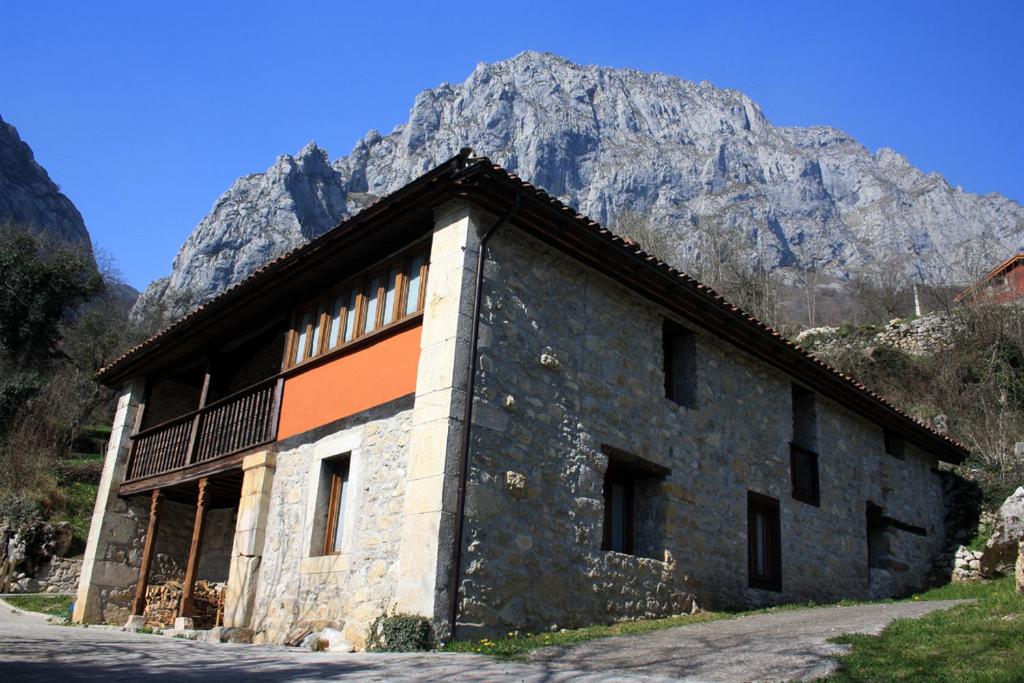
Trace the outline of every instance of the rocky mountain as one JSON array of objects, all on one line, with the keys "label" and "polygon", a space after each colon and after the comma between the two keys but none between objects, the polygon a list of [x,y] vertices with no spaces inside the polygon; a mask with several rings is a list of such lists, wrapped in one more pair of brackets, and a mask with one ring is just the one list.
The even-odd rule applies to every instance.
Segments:
[{"label": "rocky mountain", "polygon": [[774,127],[755,102],[742,93],[661,74],[574,64],[555,55],[527,52],[506,61],[479,65],[462,84],[445,84],[417,95],[407,122],[385,135],[371,129],[348,155],[329,163],[327,153],[312,142],[295,156],[281,156],[268,171],[243,177],[221,196],[180,249],[169,277],[152,284],[138,306],[162,305],[176,313],[238,281],[263,262],[329,228],[376,197],[390,193],[468,145],[601,222],[614,226],[626,216],[644,216],[667,260],[684,265],[698,251],[707,232],[742,235],[772,267],[823,268],[842,278],[857,266],[895,258],[908,274],[928,269],[930,277],[956,280],[955,266],[970,257],[982,263],[995,262],[1024,245],[1024,206],[997,194],[975,195],[950,186],[939,173],[922,173],[894,150],[871,152],[847,134],[829,127]]},{"label": "rocky mountain", "polygon": [[0,118],[0,225],[11,224],[34,230],[51,237],[62,243],[78,245],[92,252],[91,240],[81,215],[73,203],[62,193],[46,172],[35,160],[31,148],[22,140],[14,127]]}]

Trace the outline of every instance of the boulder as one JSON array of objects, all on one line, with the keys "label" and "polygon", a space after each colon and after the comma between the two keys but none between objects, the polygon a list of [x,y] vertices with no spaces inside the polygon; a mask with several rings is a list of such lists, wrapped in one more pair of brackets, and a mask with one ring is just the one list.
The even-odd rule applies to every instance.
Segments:
[{"label": "boulder", "polygon": [[1019,545],[1024,539],[1024,486],[1020,486],[1007,498],[996,514],[992,535],[989,540],[981,560],[981,572],[986,578],[1012,573],[1019,553]]}]

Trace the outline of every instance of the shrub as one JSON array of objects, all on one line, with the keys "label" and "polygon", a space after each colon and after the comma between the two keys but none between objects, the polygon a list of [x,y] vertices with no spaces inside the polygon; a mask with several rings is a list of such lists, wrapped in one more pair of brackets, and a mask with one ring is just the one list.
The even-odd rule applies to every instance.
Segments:
[{"label": "shrub", "polygon": [[431,649],[431,628],[429,620],[420,616],[408,614],[401,614],[389,615],[383,614],[374,621],[370,627],[368,639],[368,649],[372,651],[401,652],[423,651]]}]

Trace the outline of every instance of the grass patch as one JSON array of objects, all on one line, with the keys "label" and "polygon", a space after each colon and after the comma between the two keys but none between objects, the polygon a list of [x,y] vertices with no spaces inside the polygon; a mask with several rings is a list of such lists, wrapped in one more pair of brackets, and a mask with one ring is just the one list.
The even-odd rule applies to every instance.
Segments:
[{"label": "grass patch", "polygon": [[54,510],[51,516],[51,521],[58,522],[64,521],[69,522],[73,530],[73,537],[71,546],[68,551],[69,556],[74,556],[84,552],[98,489],[98,485],[81,482],[69,482],[62,489],[65,499],[58,509]]},{"label": "grass patch", "polygon": [[919,619],[903,619],[892,622],[879,636],[847,635],[836,638],[833,642],[850,644],[853,648],[850,654],[840,658],[843,669],[824,680],[830,683],[850,683],[892,681],[924,681],[940,683],[1006,683],[1024,681],[1024,596],[1016,593],[1012,576],[997,581],[953,584],[929,591],[914,598],[923,600],[974,599],[975,603],[933,613]]},{"label": "grass patch", "polygon": [[15,608],[25,611],[36,612],[59,617],[65,617],[69,615],[70,606],[73,600],[73,596],[43,595],[22,595],[18,596],[10,596],[3,599]]},{"label": "grass patch", "polygon": [[965,545],[969,550],[984,551],[988,541],[994,530],[991,524],[980,523],[974,537]]}]

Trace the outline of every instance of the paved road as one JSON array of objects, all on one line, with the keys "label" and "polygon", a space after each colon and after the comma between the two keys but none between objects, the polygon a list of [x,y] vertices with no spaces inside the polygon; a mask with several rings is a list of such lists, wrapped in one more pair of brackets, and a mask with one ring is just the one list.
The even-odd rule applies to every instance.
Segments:
[{"label": "paved road", "polygon": [[894,618],[916,617],[957,604],[951,601],[826,608],[783,612],[696,625],[635,636],[596,640],[571,649],[552,648],[537,652],[529,663],[502,663],[482,656],[455,654],[336,654],[307,652],[293,648],[205,643],[104,629],[56,626],[30,615],[20,615],[0,607],[0,681],[97,681],[146,680],[213,682],[309,681],[342,680],[419,682],[449,679],[466,682],[509,680],[536,683],[634,681],[730,681],[813,679],[831,670],[837,646],[826,643],[827,638],[849,632],[876,633]]}]

